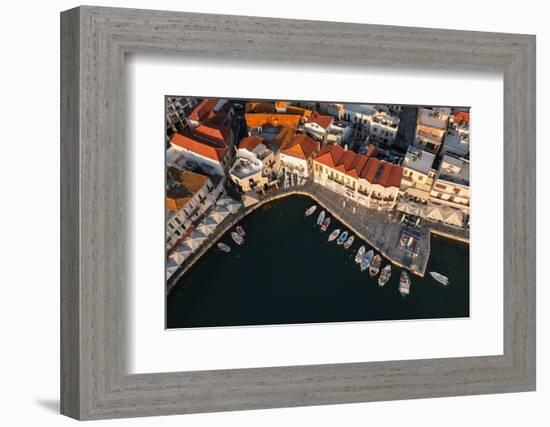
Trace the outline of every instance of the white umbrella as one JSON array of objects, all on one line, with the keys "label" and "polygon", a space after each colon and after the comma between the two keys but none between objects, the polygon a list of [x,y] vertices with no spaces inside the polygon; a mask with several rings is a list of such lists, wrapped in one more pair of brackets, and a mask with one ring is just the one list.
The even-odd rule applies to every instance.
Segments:
[{"label": "white umbrella", "polygon": [[445,218],[444,222],[448,224],[458,226],[458,227],[462,226],[463,220],[463,216],[462,212],[452,209],[450,209],[447,216]]},{"label": "white umbrella", "polygon": [[174,259],[180,263],[184,260],[193,252],[193,248],[186,242],[179,244],[176,248],[174,252],[171,256],[172,256],[176,257]]},{"label": "white umbrella", "polygon": [[209,226],[211,225],[215,228],[219,222],[215,220],[212,216],[207,216],[203,221],[204,224]]},{"label": "white umbrella", "polygon": [[201,233],[206,236],[210,235],[214,230],[215,229],[215,225],[210,224],[206,224],[205,221],[198,226],[196,230],[197,230]]},{"label": "white umbrella", "polygon": [[207,218],[209,221],[213,221],[216,224],[218,224],[223,221],[224,217],[221,213],[215,210],[213,210],[209,215]]},{"label": "white umbrella", "polygon": [[437,207],[431,206],[426,209],[425,217],[434,220],[439,221],[443,221],[443,217],[439,208]]},{"label": "white umbrella", "polygon": [[216,218],[221,218],[219,222],[221,222],[224,218],[230,214],[230,212],[226,207],[222,206],[218,206],[212,211],[211,215],[214,216],[218,217]]},{"label": "white umbrella", "polygon": [[227,203],[227,208],[230,212],[234,214],[235,213],[240,209],[242,205],[241,204],[237,202],[232,200],[228,205]]}]

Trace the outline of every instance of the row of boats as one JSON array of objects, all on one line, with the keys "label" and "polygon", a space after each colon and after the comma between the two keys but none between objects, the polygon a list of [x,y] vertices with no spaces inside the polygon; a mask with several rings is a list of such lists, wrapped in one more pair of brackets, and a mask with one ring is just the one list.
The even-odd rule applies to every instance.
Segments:
[{"label": "row of boats", "polygon": [[[236,244],[241,245],[244,243],[244,238],[246,234],[244,230],[241,226],[237,226],[234,231],[232,231],[230,235],[232,239]],[[229,252],[231,251],[231,247],[223,242],[218,242],[217,246],[221,251],[225,252]]]},{"label": "row of boats", "polygon": [[[378,280],[378,286],[384,286],[389,280],[393,271],[390,262],[380,271],[382,260],[381,254],[375,254],[374,250],[366,251],[366,247],[362,245],[358,250],[355,257],[355,262],[360,265],[361,272],[369,268],[369,275],[374,278],[380,273]],[[339,229],[335,229],[329,234],[328,241],[330,242],[336,240],[337,245],[343,245],[346,250],[354,243],[354,235],[349,236],[348,231],[342,231]],[[399,283],[399,292],[404,297],[410,294],[411,281],[410,277],[406,270],[402,270]],[[317,224],[323,232],[327,230],[331,220],[322,209],[317,218]],[[430,272],[430,275],[436,280],[444,285],[449,284],[449,279],[445,276],[436,272]],[[316,210],[317,206],[313,205],[306,210],[305,216],[311,216]]]}]

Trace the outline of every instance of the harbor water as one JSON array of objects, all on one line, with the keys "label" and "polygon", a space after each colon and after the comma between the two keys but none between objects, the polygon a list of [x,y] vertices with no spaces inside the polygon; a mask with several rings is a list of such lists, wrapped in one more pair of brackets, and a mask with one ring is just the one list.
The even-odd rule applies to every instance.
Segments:
[{"label": "harbor water", "polygon": [[[332,218],[328,232],[321,232],[316,222],[320,207],[310,217],[304,217],[305,210],[315,202],[304,196],[291,196],[261,206],[239,223],[246,230],[245,243],[241,246],[235,245],[228,231],[220,240],[233,248],[230,253],[223,252],[215,245],[184,274],[168,297],[166,307],[166,327],[173,328],[289,324],[469,317],[469,248],[467,244],[435,236],[431,237],[431,253],[426,272],[436,271],[450,278],[450,285],[444,286],[433,279],[428,273],[422,278],[411,274],[411,294],[403,299],[398,290],[401,268],[392,264],[392,275],[385,287],[378,287],[377,278],[371,278],[368,271],[361,272],[354,259],[360,245],[370,246],[356,237],[352,247],[347,250],[333,242],[327,242],[328,235],[336,228],[346,230],[346,226]],[[382,269],[389,261],[383,258]]]}]

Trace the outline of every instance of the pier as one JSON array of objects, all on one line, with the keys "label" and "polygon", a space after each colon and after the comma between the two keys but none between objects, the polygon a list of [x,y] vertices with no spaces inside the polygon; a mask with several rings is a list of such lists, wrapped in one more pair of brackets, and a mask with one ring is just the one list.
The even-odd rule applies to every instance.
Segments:
[{"label": "pier", "polygon": [[413,274],[423,277],[426,271],[426,267],[430,256],[430,239],[432,233],[443,237],[465,242],[469,242],[469,231],[452,227],[423,219],[415,237],[416,245],[413,252],[399,243],[406,228],[400,221],[402,213],[396,212],[389,212],[365,207],[308,179],[304,184],[271,190],[259,198],[257,203],[228,216],[218,226],[198,250],[191,255],[184,262],[167,283],[166,292],[170,292],[181,277],[218,241],[220,237],[236,225],[246,216],[261,206],[274,200],[294,195],[303,195],[311,198],[332,217],[343,223],[356,237],[363,240],[395,265],[408,270]]}]

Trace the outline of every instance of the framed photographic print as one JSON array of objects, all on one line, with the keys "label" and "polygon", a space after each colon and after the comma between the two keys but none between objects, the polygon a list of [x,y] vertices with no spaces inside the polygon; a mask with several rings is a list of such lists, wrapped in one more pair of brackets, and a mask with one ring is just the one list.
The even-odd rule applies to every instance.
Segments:
[{"label": "framed photographic print", "polygon": [[535,36],[141,10],[82,7],[62,12],[61,116],[62,206],[61,413],[81,420],[535,390]]}]

